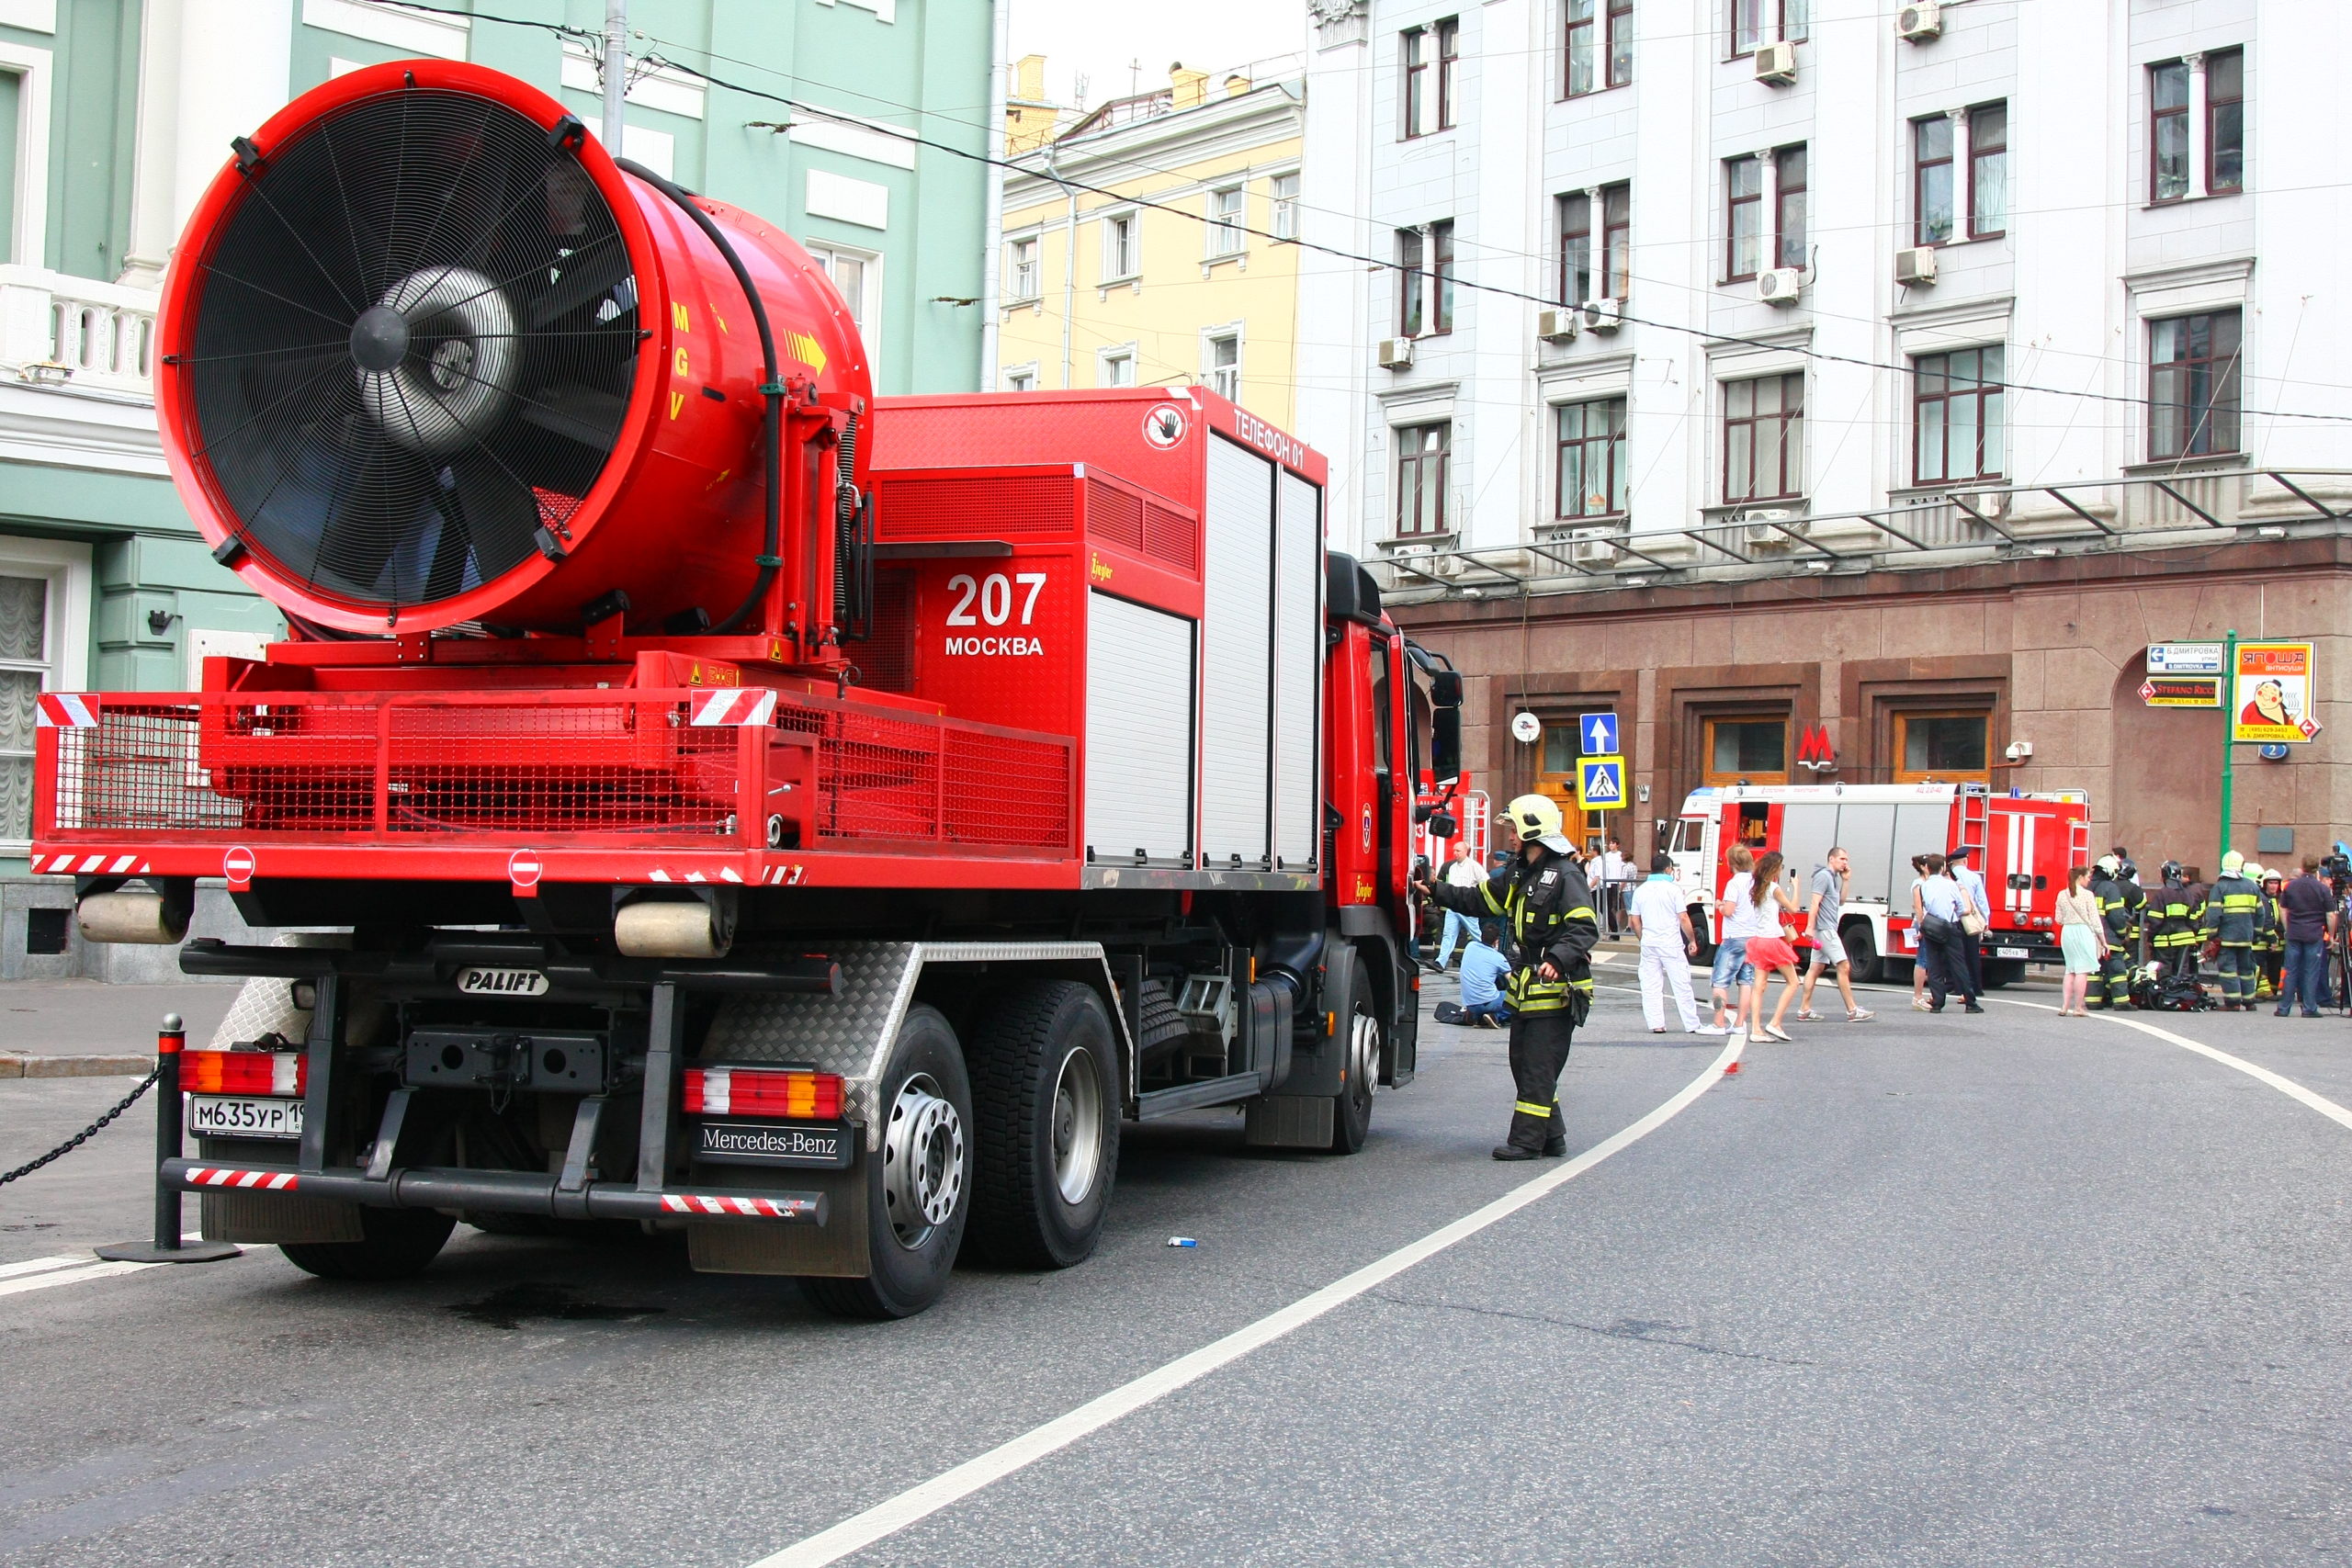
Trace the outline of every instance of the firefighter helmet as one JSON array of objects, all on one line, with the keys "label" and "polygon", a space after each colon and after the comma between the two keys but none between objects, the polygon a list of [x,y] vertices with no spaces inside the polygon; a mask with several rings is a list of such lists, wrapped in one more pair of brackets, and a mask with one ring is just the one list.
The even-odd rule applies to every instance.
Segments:
[{"label": "firefighter helmet", "polygon": [[2242,852],[2233,850],[2225,852],[2222,858],[2222,870],[2225,876],[2241,874],[2246,863]]},{"label": "firefighter helmet", "polygon": [[2121,870],[2120,863],[2115,855],[2109,854],[2099,857],[2096,863],[2097,870],[2111,877],[2119,875]]},{"label": "firefighter helmet", "polygon": [[1537,841],[1558,852],[1568,852],[1570,847],[1563,835],[1563,818],[1559,806],[1548,796],[1532,793],[1511,799],[1500,815],[1517,832],[1521,842]]},{"label": "firefighter helmet", "polygon": [[[2285,880],[2283,871],[2278,868],[2261,868],[2256,879],[2264,884],[2281,883]],[[2255,874],[2255,868],[2249,867],[2249,874]]]},{"label": "firefighter helmet", "polygon": [[2169,885],[2185,885],[2186,880],[2185,869],[2179,861],[2168,860],[2161,865],[2160,874],[2165,884]]}]

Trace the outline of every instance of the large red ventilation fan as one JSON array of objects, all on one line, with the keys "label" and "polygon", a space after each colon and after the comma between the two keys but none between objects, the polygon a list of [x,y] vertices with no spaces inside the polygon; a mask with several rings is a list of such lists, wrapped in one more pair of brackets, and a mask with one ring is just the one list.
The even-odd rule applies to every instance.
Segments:
[{"label": "large red ventilation fan", "polygon": [[[864,481],[855,433],[872,398],[864,348],[842,297],[797,243],[748,213],[695,197],[765,303],[778,378],[769,383],[752,311],[728,256],[659,177],[623,169],[559,102],[499,73],[462,63],[413,61],[353,71],[293,101],[246,141],[198,205],[176,254],[161,308],[158,404],[164,446],[181,492],[218,557],[301,623],[339,633],[412,636],[467,625],[500,631],[575,632],[625,591],[630,632],[734,626],[790,636],[808,658],[830,641],[836,611],[834,510],[840,484]],[[770,465],[782,475],[783,529],[773,554],[763,536]],[[771,400],[780,405],[778,452],[763,436]]]}]

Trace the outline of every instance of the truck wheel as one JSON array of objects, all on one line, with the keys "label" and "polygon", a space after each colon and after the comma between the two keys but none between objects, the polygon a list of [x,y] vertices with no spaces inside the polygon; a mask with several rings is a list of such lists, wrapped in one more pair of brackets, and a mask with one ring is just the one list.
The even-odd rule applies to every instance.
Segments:
[{"label": "truck wheel", "polygon": [[1341,1086],[1336,1097],[1329,1153],[1350,1156],[1362,1148],[1368,1133],[1383,1045],[1382,1029],[1361,953],[1351,946],[1338,946],[1326,956],[1326,1003],[1335,1012],[1343,1049]]},{"label": "truck wheel", "polygon": [[1001,993],[987,1010],[971,1051],[978,1153],[972,1226],[979,1255],[1002,1266],[1067,1268],[1091,1255],[1102,1226],[1115,1170],[1120,1123],[1119,1072],[1115,1036],[1097,992],[1072,981],[1043,981]]},{"label": "truck wheel", "polygon": [[410,1277],[426,1269],[444,1247],[456,1224],[454,1217],[431,1210],[366,1208],[360,1209],[362,1240],[344,1242],[283,1243],[279,1248],[290,1263],[321,1279],[362,1281],[384,1281]]},{"label": "truck wheel", "polygon": [[1686,911],[1698,939],[1699,949],[1690,961],[1695,964],[1712,964],[1718,946],[1706,933],[1710,928],[1708,906],[1702,904],[1693,904]]},{"label": "truck wheel", "polygon": [[1860,985],[1880,983],[1885,976],[1885,962],[1878,952],[1870,925],[1865,921],[1848,922],[1840,931],[1840,936],[1849,957],[1850,980]]},{"label": "truck wheel", "polygon": [[838,1316],[871,1319],[904,1318],[923,1311],[944,1295],[970,1208],[972,1100],[966,1067],[952,1025],[933,1008],[919,1004],[909,1010],[876,1090],[877,1115],[882,1119],[881,1150],[865,1158],[867,1244],[872,1272],[864,1279],[804,1278],[802,1286],[820,1308]]}]

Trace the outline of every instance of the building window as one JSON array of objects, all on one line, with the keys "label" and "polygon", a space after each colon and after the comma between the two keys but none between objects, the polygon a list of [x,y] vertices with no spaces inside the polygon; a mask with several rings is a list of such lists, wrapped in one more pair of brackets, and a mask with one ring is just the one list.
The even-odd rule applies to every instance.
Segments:
[{"label": "building window", "polygon": [[1212,257],[1227,257],[1240,254],[1244,248],[1244,188],[1238,186],[1209,191],[1208,196],[1207,254]]},{"label": "building window", "polygon": [[1572,306],[1594,299],[1624,299],[1630,295],[1630,186],[1622,183],[1600,190],[1601,231],[1597,256],[1593,244],[1591,193],[1571,193],[1558,198],[1561,227],[1560,255],[1560,301]]},{"label": "building window", "polygon": [[2207,194],[2236,193],[2244,189],[2244,51],[2233,49],[2206,55]]},{"label": "building window", "polygon": [[48,578],[0,574],[0,841],[25,841],[30,838],[33,787],[37,702],[50,671],[51,581]]},{"label": "building window", "polygon": [[1204,380],[1211,389],[1230,401],[1239,401],[1241,342],[1240,333],[1237,330],[1209,333],[1204,339],[1203,371]]},{"label": "building window", "polygon": [[1433,290],[1430,312],[1430,333],[1436,335],[1449,333],[1453,327],[1455,298],[1455,261],[1453,244],[1454,225],[1451,220],[1430,224],[1430,281]]},{"label": "building window", "polygon": [[1736,57],[1752,53],[1759,45],[1775,41],[1803,41],[1808,37],[1810,0],[1732,0],[1733,34],[1731,53]]},{"label": "building window", "polygon": [[1626,400],[1620,398],[1560,405],[1556,412],[1556,516],[1563,520],[1594,520],[1624,516],[1626,512],[1625,479]]},{"label": "building window", "polygon": [[1633,0],[1566,0],[1566,51],[1565,96],[1574,96],[1628,85],[1632,79]]},{"label": "building window", "polygon": [[2186,62],[2177,61],[2153,66],[2150,70],[2152,111],[2151,145],[2151,197],[2156,203],[2183,199],[2189,192],[2189,103],[2190,68]]},{"label": "building window", "polygon": [[1757,784],[1787,783],[1788,722],[1785,718],[1728,717],[1704,720],[1703,744],[1706,767],[1703,784],[1719,786],[1743,783]]},{"label": "building window", "polygon": [[1109,282],[1134,278],[1139,271],[1138,217],[1134,212],[1124,212],[1108,217],[1103,222],[1103,281]]},{"label": "building window", "polygon": [[1949,243],[1954,231],[1953,124],[1949,115],[1938,114],[1914,122],[1915,175],[1914,178],[1915,244],[1924,246]]},{"label": "building window", "polygon": [[1437,130],[1452,129],[1457,122],[1458,103],[1459,21],[1449,17],[1435,23],[1437,48]]},{"label": "building window", "polygon": [[2007,123],[2006,103],[1995,103],[1969,110],[1970,169],[1968,232],[1973,239],[1993,238],[2006,232],[2007,212]]},{"label": "building window", "polygon": [[1762,165],[1759,158],[1749,156],[1729,160],[1726,165],[1727,215],[1726,282],[1753,278],[1760,271],[1763,242]]},{"label": "building window", "polygon": [[1622,184],[1603,188],[1603,241],[1602,244],[1601,297],[1623,299],[1630,297],[1630,186]]},{"label": "building window", "polygon": [[1449,525],[1448,484],[1450,453],[1450,421],[1400,427],[1394,432],[1397,446],[1396,533],[1400,537],[1446,533]]},{"label": "building window", "polygon": [[1287,240],[1295,239],[1299,232],[1299,175],[1295,173],[1275,175],[1268,182],[1272,209],[1271,231],[1277,239]]},{"label": "building window", "polygon": [[2158,321],[2151,323],[2150,457],[2155,459],[2229,454],[2239,450],[2241,313],[2234,310]]},{"label": "building window", "polygon": [[1778,150],[1775,153],[1776,192],[1776,227],[1779,266],[1802,268],[1807,265],[1809,248],[1806,197],[1807,152],[1803,144]]},{"label": "building window", "polygon": [[1900,713],[1894,715],[1894,782],[1898,784],[1973,782],[1989,784],[1989,750],[1990,714],[1979,712]]},{"label": "building window", "polygon": [[1100,351],[1098,383],[1102,388],[1123,388],[1136,385],[1136,355],[1132,345],[1120,348]]},{"label": "building window", "polygon": [[1008,247],[1008,298],[1014,300],[1031,299],[1039,297],[1039,241],[1034,237],[1012,241]]},{"label": "building window", "polygon": [[807,249],[835,286],[869,350],[874,345],[878,329],[881,259],[876,254],[813,243]]},{"label": "building window", "polygon": [[1725,383],[1725,503],[1792,498],[1802,493],[1804,477],[1803,428],[1804,376],[1801,372]]},{"label": "building window", "polygon": [[1397,231],[1397,258],[1398,304],[1397,334],[1408,339],[1419,336],[1424,327],[1423,306],[1425,292],[1425,237],[1419,228]]},{"label": "building window", "polygon": [[2004,347],[1994,345],[1915,358],[1915,479],[1919,485],[1998,479],[2005,470]]},{"label": "building window", "polygon": [[1005,387],[1008,391],[1018,392],[1026,392],[1037,389],[1038,375],[1037,366],[1034,363],[1009,368],[1005,373]]}]

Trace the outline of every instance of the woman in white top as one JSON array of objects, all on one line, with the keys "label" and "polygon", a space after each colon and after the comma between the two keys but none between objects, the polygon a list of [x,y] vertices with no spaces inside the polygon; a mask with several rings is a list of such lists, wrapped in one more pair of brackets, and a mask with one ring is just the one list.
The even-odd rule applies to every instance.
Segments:
[{"label": "woman in white top", "polygon": [[[1768,1038],[1786,1042],[1791,1038],[1781,1027],[1798,987],[1794,951],[1783,933],[1788,918],[1803,914],[1781,880],[1785,858],[1778,852],[1769,852],[1757,863],[1747,901],[1763,929],[1747,938],[1747,954],[1756,975],[1746,1001],[1749,1043],[1761,1043]],[[1762,1021],[1764,997],[1772,973],[1780,974],[1784,983],[1778,1005],[1770,1021]]]},{"label": "woman in white top", "polygon": [[[1912,935],[1915,953],[1917,950],[1919,924],[1925,911],[1921,896],[1926,875],[1925,863],[1926,856],[1914,855],[1910,862],[1916,875],[1909,890],[1912,906]],[[1912,963],[1912,1010],[1928,1012],[1929,1006],[1927,998],[1927,966],[1923,958],[1915,957]]]},{"label": "woman in white top", "polygon": [[1747,939],[1761,928],[1756,924],[1749,892],[1752,886],[1753,853],[1746,845],[1733,845],[1726,853],[1726,863],[1732,874],[1723,887],[1716,910],[1721,919],[1721,939],[1715,953],[1711,981],[1714,1010],[1712,1022],[1699,1032],[1705,1034],[1725,1034],[1744,1015],[1742,1010],[1747,987],[1755,976],[1746,958]]}]

